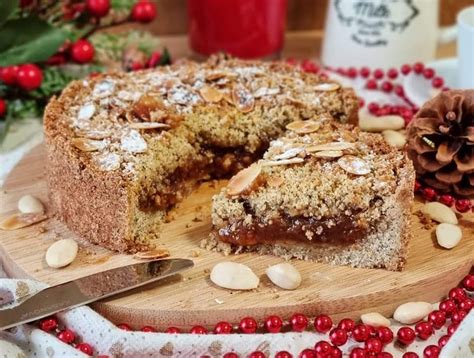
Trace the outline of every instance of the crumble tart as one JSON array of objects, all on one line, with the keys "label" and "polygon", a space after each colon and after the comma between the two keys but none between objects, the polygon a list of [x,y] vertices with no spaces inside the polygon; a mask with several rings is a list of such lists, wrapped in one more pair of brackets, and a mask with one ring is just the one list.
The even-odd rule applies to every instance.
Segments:
[{"label": "crumble tart", "polygon": [[288,125],[288,133],[272,142],[263,159],[235,175],[221,192],[213,198],[212,216],[213,230],[209,238],[202,242],[202,246],[227,253],[247,251],[256,251],[261,254],[275,254],[288,259],[292,257],[363,268],[385,268],[391,270],[401,270],[406,260],[408,243],[410,236],[410,217],[415,175],[413,166],[406,154],[389,146],[379,134],[366,133],[327,119],[297,121]]},{"label": "crumble tart", "polygon": [[177,204],[202,180],[229,176],[246,167],[262,156],[270,141],[283,134],[288,123],[311,118],[320,115],[330,115],[340,122],[356,124],[358,99],[352,90],[283,63],[246,61],[216,56],[204,63],[184,62],[166,67],[130,73],[103,74],[81,81],[72,82],[58,98],[52,98],[45,111],[44,126],[47,154],[47,178],[52,204],[58,216],[74,232],[94,243],[121,252],[135,252],[149,249],[150,242],[157,237],[168,210]]}]

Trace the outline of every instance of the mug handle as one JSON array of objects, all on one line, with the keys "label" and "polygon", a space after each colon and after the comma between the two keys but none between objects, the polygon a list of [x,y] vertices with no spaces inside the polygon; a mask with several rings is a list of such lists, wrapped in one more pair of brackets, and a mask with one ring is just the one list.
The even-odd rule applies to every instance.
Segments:
[{"label": "mug handle", "polygon": [[451,42],[457,39],[457,25],[454,25],[450,26],[442,27],[439,32],[438,37],[438,42],[439,44],[443,44]]}]

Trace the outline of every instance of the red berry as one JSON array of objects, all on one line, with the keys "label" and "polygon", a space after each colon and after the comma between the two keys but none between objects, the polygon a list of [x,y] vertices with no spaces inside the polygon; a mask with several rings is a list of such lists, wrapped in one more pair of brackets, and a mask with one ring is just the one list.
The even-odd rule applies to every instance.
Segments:
[{"label": "red berry", "polygon": [[422,63],[418,62],[414,64],[413,67],[414,72],[418,74],[422,73],[424,69],[424,65]]},{"label": "red berry", "polygon": [[259,351],[255,351],[251,353],[248,357],[249,358],[266,358],[266,356],[263,352]]},{"label": "red berry", "polygon": [[421,184],[418,180],[415,180],[414,191],[417,192],[421,189],[422,185]]},{"label": "red berry", "polygon": [[461,287],[457,287],[451,289],[448,294],[449,298],[458,303],[462,302],[463,301],[466,299],[466,295],[464,289],[460,288]]},{"label": "red berry", "polygon": [[452,323],[458,324],[466,317],[467,313],[466,311],[460,310],[456,310],[452,315],[451,319]]},{"label": "red berry", "polygon": [[315,352],[314,350],[310,349],[306,349],[299,353],[299,358],[319,358]]},{"label": "red berry", "polygon": [[86,6],[87,10],[92,16],[97,17],[103,17],[107,15],[110,9],[110,0],[87,0],[86,2]]},{"label": "red berry", "polygon": [[318,357],[323,357],[329,355],[332,351],[333,346],[328,342],[323,340],[321,340],[315,344],[314,349]]},{"label": "red berry", "polygon": [[208,330],[202,326],[198,325],[192,327],[190,333],[193,334],[207,334],[208,332]]},{"label": "red berry", "polygon": [[90,356],[91,356],[94,354],[94,350],[90,344],[83,342],[81,343],[80,343],[75,347],[78,349],[82,352]]},{"label": "red berry", "polygon": [[445,312],[446,317],[451,317],[452,313],[456,310],[456,306],[455,302],[451,299],[446,299],[439,304],[439,309],[444,312]]},{"label": "red berry", "polygon": [[404,90],[402,86],[400,85],[395,85],[394,88],[394,93],[399,96],[402,97],[404,96]]},{"label": "red berry", "polygon": [[305,59],[307,60],[303,60],[301,64],[301,69],[305,72],[311,73],[315,73],[319,72],[320,69],[318,65],[316,65],[313,61]]},{"label": "red berry", "polygon": [[60,332],[59,332],[57,336],[59,340],[63,341],[63,342],[68,344],[72,343],[75,339],[75,335],[74,332],[68,329],[65,329]]},{"label": "red berry", "polygon": [[337,327],[346,331],[346,332],[350,332],[354,329],[355,325],[355,324],[354,320],[347,318],[343,318],[339,323]]},{"label": "red berry", "polygon": [[157,332],[157,331],[154,327],[150,326],[145,326],[141,328],[141,331],[144,332]]},{"label": "red berry", "polygon": [[286,351],[280,351],[276,353],[275,358],[293,358],[293,355],[290,353]]},{"label": "red berry", "polygon": [[315,330],[320,333],[325,333],[329,331],[332,327],[333,323],[330,317],[326,315],[323,314],[316,317],[314,323]]},{"label": "red berry", "polygon": [[349,67],[347,71],[347,73],[346,73],[349,78],[356,78],[357,74],[357,69],[354,67]]},{"label": "red berry", "polygon": [[[58,327],[58,320],[54,317],[49,317],[41,320],[39,324],[40,325],[40,329],[47,332],[50,332],[54,330]],[[1,101],[0,103],[0,110],[1,108]],[[1,114],[1,109],[0,112]]]},{"label": "red berry", "polygon": [[362,67],[360,70],[360,75],[365,78],[369,77],[370,73],[370,69],[367,67]]},{"label": "red berry", "polygon": [[398,330],[397,335],[398,341],[402,343],[403,344],[408,345],[412,343],[415,340],[416,336],[415,332],[412,328],[408,327],[402,327]]},{"label": "red berry", "polygon": [[343,329],[340,328],[336,328],[332,330],[331,331],[329,335],[331,341],[335,346],[339,346],[343,345],[347,342],[348,336],[347,332]]},{"label": "red berry", "polygon": [[470,199],[458,199],[457,201],[456,199],[455,206],[456,210],[461,213],[464,213],[470,210],[471,206],[471,204]]},{"label": "red berry", "polygon": [[459,303],[459,309],[468,313],[471,311],[474,305],[474,303],[472,299],[467,298],[467,299]]},{"label": "red berry", "polygon": [[427,322],[420,322],[415,325],[415,330],[417,334],[417,335],[420,339],[425,340],[429,338],[434,332],[431,323]]},{"label": "red berry", "polygon": [[365,348],[368,352],[379,353],[381,352],[383,348],[383,344],[382,343],[379,339],[375,338],[369,338],[365,343]]},{"label": "red berry", "polygon": [[232,325],[228,322],[222,321],[217,323],[214,329],[214,333],[217,334],[230,334],[232,331]]},{"label": "red berry", "polygon": [[89,41],[84,39],[80,39],[73,44],[71,48],[71,56],[74,61],[81,64],[91,62],[94,57],[94,55],[95,51],[93,46]]},{"label": "red berry", "polygon": [[392,83],[387,81],[384,81],[381,86],[381,88],[383,91],[388,93],[392,91],[393,87]]},{"label": "red berry", "polygon": [[344,76],[346,75],[346,71],[343,67],[339,67],[337,70],[337,73]]},{"label": "red berry", "polygon": [[224,354],[223,358],[239,358],[239,355],[233,352],[229,352],[225,354]]},{"label": "red berry", "polygon": [[381,69],[375,69],[373,73],[374,78],[379,79],[383,78],[384,74],[384,71]]},{"label": "red berry", "polygon": [[290,321],[292,328],[293,331],[300,332],[304,331],[307,328],[308,324],[308,319],[305,315],[297,313],[291,317]]},{"label": "red berry", "polygon": [[377,354],[377,358],[393,358],[393,355],[391,353],[385,352],[381,352]]},{"label": "red berry", "polygon": [[133,7],[131,13],[131,17],[134,21],[142,23],[148,23],[154,20],[157,12],[155,4],[148,0],[139,0]]},{"label": "red berry", "polygon": [[433,310],[428,316],[428,320],[432,325],[435,329],[439,329],[445,325],[446,321],[446,313],[440,310]]},{"label": "red berry", "polygon": [[375,328],[376,327],[374,327],[370,325],[366,325],[366,326],[368,329],[371,337],[375,337],[377,336],[377,332]]},{"label": "red berry", "polygon": [[240,321],[239,326],[240,332],[248,334],[255,333],[258,327],[258,325],[255,319],[251,317],[245,317]]},{"label": "red berry", "polygon": [[122,324],[118,324],[117,327],[118,328],[126,331],[130,331],[133,329],[130,327],[131,326],[125,323],[120,323]]},{"label": "red berry", "polygon": [[172,334],[176,334],[181,333],[180,329],[176,327],[168,327],[165,331],[165,333]]},{"label": "red berry", "polygon": [[281,318],[275,315],[271,315],[273,316],[269,316],[265,321],[265,326],[268,332],[271,333],[276,333],[280,332],[283,325],[283,322]]},{"label": "red berry", "polygon": [[425,68],[423,71],[423,75],[426,79],[430,79],[434,77],[435,73],[435,71],[431,68]]},{"label": "red berry", "polygon": [[440,348],[438,346],[434,345],[428,345],[423,351],[423,357],[426,358],[436,358],[438,357],[440,352]]},{"label": "red berry", "polygon": [[372,102],[368,104],[368,108],[369,112],[371,112],[373,114],[377,113],[380,107],[379,106],[376,102]]},{"label": "red berry", "polygon": [[297,65],[298,61],[295,58],[292,57],[288,58],[284,61],[290,65],[294,66]]},{"label": "red berry", "polygon": [[458,323],[451,323],[447,328],[447,334],[450,336],[454,334],[454,333],[457,329],[459,325]]},{"label": "red berry", "polygon": [[377,82],[373,79],[369,79],[366,83],[366,88],[369,89],[373,90],[377,89]]},{"label": "red berry", "polygon": [[407,352],[403,354],[402,358],[419,358],[418,354],[413,352]]},{"label": "red berry", "polygon": [[61,65],[67,62],[66,57],[64,54],[60,53],[55,53],[57,54],[54,54],[47,59],[46,63],[51,66]]},{"label": "red berry", "polygon": [[17,76],[19,68],[19,66],[8,66],[1,69],[0,70],[0,78],[6,85],[11,86],[15,85],[17,82]]},{"label": "red berry", "polygon": [[444,347],[447,343],[450,337],[449,335],[444,335],[440,337],[438,341],[438,345],[440,348]]},{"label": "red berry", "polygon": [[432,81],[432,86],[435,88],[441,88],[444,84],[444,80],[440,77],[434,77]]},{"label": "red berry", "polygon": [[37,66],[33,64],[25,64],[20,66],[17,75],[17,82],[22,89],[29,91],[36,89],[40,86],[42,82],[43,76],[41,69]]},{"label": "red berry", "polygon": [[393,333],[391,329],[387,327],[378,327],[377,330],[377,337],[381,340],[383,344],[387,344],[392,342],[393,338]]},{"label": "red berry", "polygon": [[432,188],[431,187],[427,187],[422,190],[422,195],[425,200],[429,201],[433,201],[435,200],[437,196],[437,192]]},{"label": "red berry", "polygon": [[392,79],[396,79],[398,76],[398,70],[396,68],[392,68],[387,71],[387,76]]},{"label": "red berry", "polygon": [[406,75],[410,73],[411,71],[411,66],[407,64],[403,64],[405,65],[402,65],[401,69],[401,73],[404,75]]},{"label": "red berry", "polygon": [[337,347],[332,347],[332,351],[329,357],[332,358],[342,358],[342,351]]},{"label": "red berry", "polygon": [[352,349],[350,353],[349,358],[366,358],[368,357],[367,352],[365,349],[358,347],[356,347]]},{"label": "red berry", "polygon": [[147,67],[152,68],[158,66],[161,59],[161,52],[156,51],[154,52],[153,52],[148,61],[147,66]]},{"label": "red berry", "polygon": [[467,277],[466,275],[462,281],[462,284],[465,289],[469,291],[474,291],[474,275],[472,274],[468,274]]},{"label": "red berry", "polygon": [[367,327],[363,324],[359,324],[355,326],[352,332],[352,336],[355,341],[360,342],[364,342],[370,337],[370,333]]},{"label": "red berry", "polygon": [[446,194],[444,194],[439,197],[439,202],[440,202],[445,205],[450,206],[452,206],[454,204],[455,200],[452,195]]}]

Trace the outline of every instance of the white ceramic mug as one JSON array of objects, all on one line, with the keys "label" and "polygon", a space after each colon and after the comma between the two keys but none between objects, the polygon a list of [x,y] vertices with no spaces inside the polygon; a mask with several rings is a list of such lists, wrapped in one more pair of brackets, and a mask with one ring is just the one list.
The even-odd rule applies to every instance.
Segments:
[{"label": "white ceramic mug", "polygon": [[457,46],[458,50],[458,84],[459,88],[468,89],[466,88],[474,89],[474,6],[471,6],[460,12],[457,18],[458,30],[458,42]]},{"label": "white ceramic mug", "polygon": [[456,36],[455,26],[442,30],[438,26],[439,0],[331,0],[328,8],[322,52],[322,62],[326,65],[336,67],[359,66],[377,67],[385,69],[392,67],[398,67],[405,63],[428,62],[434,59],[438,43],[454,40]]}]

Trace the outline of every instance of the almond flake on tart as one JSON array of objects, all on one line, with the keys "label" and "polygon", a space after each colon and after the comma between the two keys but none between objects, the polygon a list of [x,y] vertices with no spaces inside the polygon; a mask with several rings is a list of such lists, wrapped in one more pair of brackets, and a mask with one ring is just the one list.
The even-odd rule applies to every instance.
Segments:
[{"label": "almond flake on tart", "polygon": [[266,160],[261,162],[261,165],[264,166],[276,166],[283,165],[300,164],[304,162],[304,159],[299,157],[295,157],[295,158],[280,160]]},{"label": "almond flake on tart", "polygon": [[227,194],[230,196],[238,195],[239,194],[250,188],[253,183],[259,176],[262,168],[260,164],[253,164],[245,169],[244,169],[232,177],[229,181],[227,185]]},{"label": "almond flake on tart", "polygon": [[15,230],[29,226],[38,223],[47,219],[47,216],[43,213],[27,213],[25,214],[19,213],[10,216],[6,218],[0,222],[0,230],[10,231]]},{"label": "almond flake on tart", "polygon": [[212,103],[216,103],[222,100],[223,96],[223,94],[218,90],[211,86],[205,85],[198,91],[203,99],[207,102]]},{"label": "almond flake on tart", "polygon": [[234,86],[232,90],[232,99],[233,103],[238,110],[244,113],[249,112],[253,110],[255,104],[255,100],[252,94],[242,85]]},{"label": "almond flake on tart", "polygon": [[328,158],[326,159],[337,158],[341,157],[345,154],[340,150],[325,150],[323,151],[319,151],[312,154],[314,157],[321,158]]},{"label": "almond flake on tart", "polygon": [[166,128],[170,128],[170,125],[168,124],[157,122],[131,122],[129,125],[130,128],[137,129],[145,130],[150,129]]},{"label": "almond flake on tart", "polygon": [[107,143],[101,140],[88,139],[90,138],[77,137],[79,138],[74,138],[71,140],[71,144],[76,148],[84,152],[88,152],[99,151],[105,148]]},{"label": "almond flake on tart", "polygon": [[320,124],[317,122],[310,120],[307,120],[303,121],[295,121],[287,125],[286,128],[287,129],[291,130],[299,134],[306,134],[311,133],[316,131],[320,128]]},{"label": "almond flake on tart", "polygon": [[366,175],[370,173],[371,169],[368,163],[362,159],[352,155],[346,155],[340,158],[339,158],[337,162],[340,167],[347,172],[352,174],[359,175]]},{"label": "almond flake on tart", "polygon": [[333,151],[337,150],[339,151],[351,149],[355,148],[355,146],[353,143],[345,142],[330,142],[328,143],[327,143],[312,145],[306,148],[306,152],[310,152],[327,151]]},{"label": "almond flake on tart", "polygon": [[330,91],[334,91],[338,90],[341,86],[337,83],[321,83],[313,87],[317,91],[322,91],[326,92]]}]

